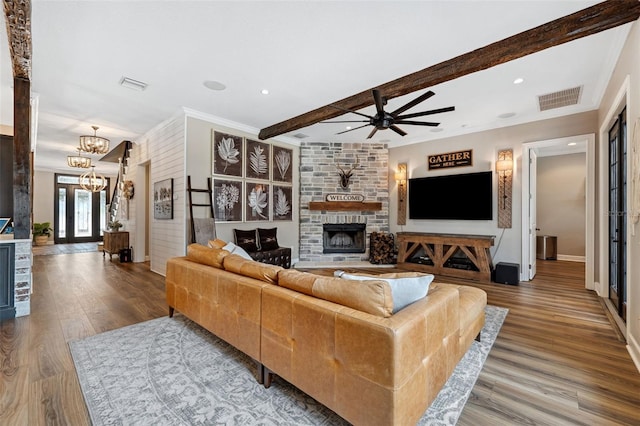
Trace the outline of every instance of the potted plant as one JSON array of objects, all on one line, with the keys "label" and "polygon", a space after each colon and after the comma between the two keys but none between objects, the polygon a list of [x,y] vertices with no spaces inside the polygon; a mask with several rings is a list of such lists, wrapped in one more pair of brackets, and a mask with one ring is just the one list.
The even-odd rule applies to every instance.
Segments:
[{"label": "potted plant", "polygon": [[122,229],[123,225],[119,220],[109,221],[108,225],[110,229],[117,232],[121,227]]},{"label": "potted plant", "polygon": [[36,246],[46,245],[53,229],[50,226],[50,222],[45,222],[41,223],[33,223],[33,233]]}]

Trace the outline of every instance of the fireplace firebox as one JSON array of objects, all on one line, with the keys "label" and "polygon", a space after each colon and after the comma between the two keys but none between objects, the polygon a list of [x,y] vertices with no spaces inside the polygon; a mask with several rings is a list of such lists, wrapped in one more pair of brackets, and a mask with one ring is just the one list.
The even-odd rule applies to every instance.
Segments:
[{"label": "fireplace firebox", "polygon": [[340,224],[323,224],[323,253],[364,253],[366,250],[366,223],[342,223]]}]

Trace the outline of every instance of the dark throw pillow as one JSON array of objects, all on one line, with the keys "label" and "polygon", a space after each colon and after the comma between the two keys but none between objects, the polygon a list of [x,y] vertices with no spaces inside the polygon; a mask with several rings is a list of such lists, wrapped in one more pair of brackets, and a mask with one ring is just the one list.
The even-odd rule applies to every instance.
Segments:
[{"label": "dark throw pillow", "polygon": [[257,239],[255,230],[242,230],[234,229],[235,244],[239,246],[248,252],[257,252],[258,248]]},{"label": "dark throw pillow", "polygon": [[258,232],[260,247],[262,251],[266,251],[278,249],[279,247],[277,240],[277,228],[266,229],[258,228]]}]

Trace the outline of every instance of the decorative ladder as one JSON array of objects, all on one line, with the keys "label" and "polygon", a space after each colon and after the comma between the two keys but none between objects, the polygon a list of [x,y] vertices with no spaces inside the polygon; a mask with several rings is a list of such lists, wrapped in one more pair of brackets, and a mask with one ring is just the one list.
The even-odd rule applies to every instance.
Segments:
[{"label": "decorative ladder", "polygon": [[[195,225],[196,219],[193,214],[193,207],[209,207],[210,217],[208,220],[212,223],[213,229],[213,233],[212,237],[215,237],[215,219],[212,198],[213,193],[210,176],[207,179],[207,189],[196,189],[191,186],[191,178],[189,174],[187,177],[187,189],[191,222],[191,242],[196,242],[196,227]],[[208,194],[206,203],[193,203],[192,193],[204,193]],[[203,221],[208,219],[199,219]]]}]

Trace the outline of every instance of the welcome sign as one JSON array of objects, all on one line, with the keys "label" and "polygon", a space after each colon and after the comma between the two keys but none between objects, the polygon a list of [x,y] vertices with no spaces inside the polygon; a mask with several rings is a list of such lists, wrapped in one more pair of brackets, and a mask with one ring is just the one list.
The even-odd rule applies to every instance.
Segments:
[{"label": "welcome sign", "polygon": [[363,194],[349,194],[331,193],[326,195],[326,201],[331,202],[363,202],[365,198]]},{"label": "welcome sign", "polygon": [[472,150],[460,151],[428,156],[428,170],[447,168],[468,166],[472,166]]}]

